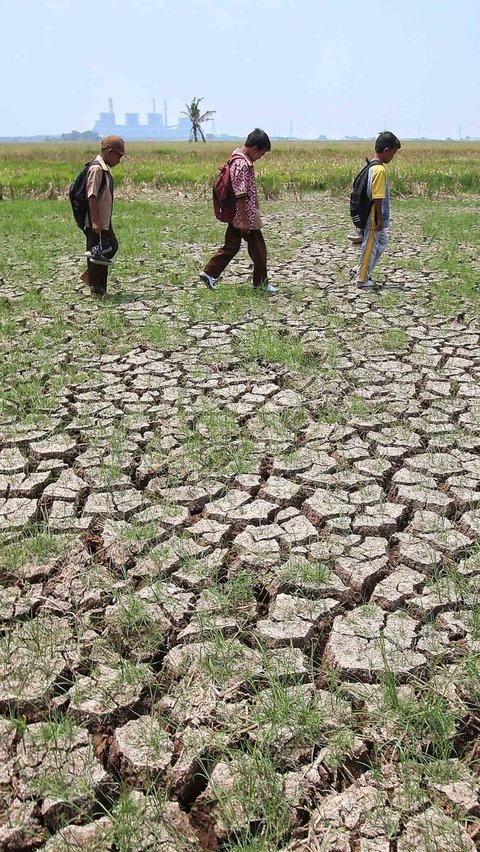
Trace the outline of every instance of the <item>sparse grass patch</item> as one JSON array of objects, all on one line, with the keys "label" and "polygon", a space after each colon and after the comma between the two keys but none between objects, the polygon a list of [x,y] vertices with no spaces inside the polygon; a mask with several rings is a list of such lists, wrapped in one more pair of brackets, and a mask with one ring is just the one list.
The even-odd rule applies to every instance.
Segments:
[{"label": "sparse grass patch", "polygon": [[378,408],[378,403],[367,400],[357,394],[353,393],[353,394],[345,398],[344,408],[347,415],[352,416],[368,417],[374,415]]},{"label": "sparse grass patch", "polygon": [[304,426],[306,419],[306,413],[304,409],[293,407],[294,408],[285,409],[279,412],[262,410],[259,415],[262,426],[266,434],[274,436],[279,440],[284,439],[289,439],[292,432],[296,433]]},{"label": "sparse grass patch", "polygon": [[467,303],[477,312],[480,302],[479,271],[475,262],[480,244],[480,232],[478,226],[478,212],[468,210],[468,203],[462,211],[455,209],[441,209],[438,205],[428,204],[424,210],[422,229],[425,236],[433,240],[436,248],[435,254],[429,265],[439,273],[438,279],[431,282],[431,299],[429,305],[433,311],[451,315],[464,308]]},{"label": "sparse grass patch", "polygon": [[402,293],[394,292],[380,292],[377,303],[380,308],[385,309],[394,308],[403,304],[404,300],[404,296]]},{"label": "sparse grass patch", "polygon": [[318,422],[328,424],[339,424],[345,422],[345,415],[340,406],[326,402],[316,410],[316,415]]},{"label": "sparse grass patch", "polygon": [[217,409],[208,402],[199,410],[188,427],[182,447],[186,457],[191,465],[198,469],[211,472],[215,471],[225,473],[244,473],[248,472],[255,456],[255,445],[244,429],[240,427],[235,416],[226,409]]},{"label": "sparse grass patch", "polygon": [[139,849],[150,846],[160,848],[166,844],[171,844],[181,843],[180,849],[184,852],[192,848],[188,841],[179,840],[175,826],[165,819],[167,800],[165,793],[156,787],[147,791],[147,795],[121,787],[120,796],[113,806],[112,810],[106,813],[112,822],[112,828],[109,833],[111,840],[118,852],[131,852],[132,847]]},{"label": "sparse grass patch", "polygon": [[236,637],[225,638],[220,631],[212,630],[209,637],[211,645],[208,652],[202,660],[201,665],[202,670],[211,682],[220,688],[224,688],[230,683],[237,681],[249,683],[255,679],[256,667],[246,645],[242,645]]},{"label": "sparse grass patch", "polygon": [[182,340],[182,336],[180,330],[171,325],[168,321],[164,320],[156,321],[150,318],[143,326],[141,330],[141,334],[143,338],[158,349],[175,349]]},{"label": "sparse grass patch", "polygon": [[245,753],[232,753],[230,768],[233,780],[233,790],[228,792],[209,779],[215,799],[217,811],[231,839],[230,850],[254,848],[265,851],[276,848],[286,836],[291,820],[290,808],[284,794],[283,776],[278,772],[276,763],[259,748],[251,746]]},{"label": "sparse grass patch", "polygon": [[16,541],[6,544],[0,543],[0,567],[11,570],[18,569],[30,561],[39,564],[50,559],[58,557],[67,552],[71,544],[71,540],[67,537],[63,538],[51,532],[46,524],[39,524],[26,528]]},{"label": "sparse grass patch", "polygon": [[[215,292],[210,291],[203,285],[193,288],[182,293],[180,303],[191,324],[210,322],[225,322],[231,324],[244,320],[249,317],[264,317],[268,311],[268,304],[267,297],[253,289],[249,281],[238,282],[229,279],[221,282]],[[199,273],[196,269],[195,276]]]},{"label": "sparse grass patch", "polygon": [[406,690],[399,687],[394,674],[390,669],[386,660],[384,645],[382,638],[381,647],[385,663],[385,670],[382,682],[383,705],[380,710],[380,714],[387,717],[397,733],[391,745],[401,762],[412,760],[447,760],[454,755],[453,737],[455,733],[457,716],[446,687],[442,687],[438,679],[441,671],[440,662],[433,662],[428,677],[421,681],[416,679]]},{"label": "sparse grass patch", "polygon": [[242,354],[251,360],[274,364],[280,364],[295,370],[302,370],[313,369],[314,365],[313,359],[306,351],[300,339],[296,335],[281,334],[267,325],[260,325],[239,339],[239,349]]},{"label": "sparse grass patch", "polygon": [[314,562],[296,559],[295,556],[291,556],[286,562],[282,564],[278,570],[279,577],[284,581],[309,583],[321,585],[326,583],[331,573],[331,568],[328,564],[320,562]]},{"label": "sparse grass patch", "polygon": [[400,352],[405,350],[408,346],[408,338],[404,329],[397,328],[393,328],[386,331],[381,335],[379,343],[379,348],[387,351],[388,352]]},{"label": "sparse grass patch", "polygon": [[120,535],[122,540],[126,542],[133,541],[133,542],[146,543],[155,539],[158,535],[158,526],[152,523],[138,524],[133,523],[122,529]]},{"label": "sparse grass patch", "polygon": [[281,737],[281,732],[286,728],[291,729],[300,742],[313,745],[319,742],[325,714],[314,691],[308,697],[303,689],[285,685],[278,678],[270,677],[268,689],[258,693],[251,714],[252,720],[258,725],[259,733],[258,741],[264,750]]},{"label": "sparse grass patch", "polygon": [[254,590],[256,579],[252,571],[242,568],[235,573],[223,583],[213,586],[208,590],[211,594],[214,611],[226,615],[241,616],[243,607],[250,605],[255,601]]}]

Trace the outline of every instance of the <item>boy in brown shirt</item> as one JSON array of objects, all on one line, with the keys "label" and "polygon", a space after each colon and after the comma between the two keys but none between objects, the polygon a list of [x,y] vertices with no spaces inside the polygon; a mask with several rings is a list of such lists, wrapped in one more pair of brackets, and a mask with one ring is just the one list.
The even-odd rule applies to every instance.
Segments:
[{"label": "boy in brown shirt", "polygon": [[101,143],[101,152],[94,160],[88,172],[86,187],[87,191],[88,209],[85,222],[87,269],[81,276],[82,280],[90,286],[92,295],[99,297],[105,296],[107,289],[108,267],[113,262],[112,258],[118,250],[118,242],[114,233],[111,222],[113,203],[113,180],[110,169],[118,165],[125,153],[125,142],[119,136],[111,135],[104,138]]}]

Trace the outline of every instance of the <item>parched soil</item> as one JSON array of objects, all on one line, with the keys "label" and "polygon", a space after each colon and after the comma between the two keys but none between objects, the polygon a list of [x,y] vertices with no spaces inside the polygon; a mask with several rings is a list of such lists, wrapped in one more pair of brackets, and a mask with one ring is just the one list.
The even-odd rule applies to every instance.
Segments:
[{"label": "parched soil", "polygon": [[[119,348],[108,330],[102,350],[81,342],[81,331],[102,308],[80,290],[66,298],[61,283],[79,266],[76,258],[61,257],[58,267],[58,307],[72,322],[72,342],[56,353],[57,362],[74,357],[90,376],[59,389],[57,408],[20,425],[13,413],[0,424],[0,530],[7,555],[31,535],[48,535],[55,545],[48,556],[4,560],[0,591],[0,848],[6,852],[35,849],[99,852],[257,849],[338,852],[454,852],[479,848],[480,656],[480,323],[467,311],[455,317],[435,316],[428,308],[429,289],[439,276],[426,266],[435,246],[397,233],[378,274],[384,285],[378,293],[355,291],[349,277],[358,249],[330,239],[325,216],[307,199],[301,213],[290,210],[267,217],[267,227],[280,229],[285,250],[301,217],[304,224],[293,258],[272,262],[272,281],[280,285],[280,295],[258,307],[246,299],[244,316],[191,317],[196,284],[168,286],[148,270],[128,286],[139,291],[137,300],[111,303],[130,333],[131,344]],[[167,327],[162,345],[139,343],[141,327],[157,321]],[[244,288],[250,262],[242,253],[225,278]],[[20,294],[13,281],[3,281],[0,294],[11,305]],[[26,317],[17,332],[23,348],[38,317]],[[187,248],[201,262],[202,247]]]}]

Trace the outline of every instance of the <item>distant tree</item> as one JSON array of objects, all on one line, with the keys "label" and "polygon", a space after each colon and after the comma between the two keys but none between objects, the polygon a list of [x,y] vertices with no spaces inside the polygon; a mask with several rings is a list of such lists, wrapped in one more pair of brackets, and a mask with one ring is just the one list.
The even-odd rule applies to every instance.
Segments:
[{"label": "distant tree", "polygon": [[190,141],[198,142],[198,134],[200,134],[203,142],[207,142],[201,127],[202,123],[209,120],[215,114],[216,110],[210,110],[202,114],[200,111],[199,105],[203,98],[194,97],[190,104],[185,104],[187,110],[182,112],[189,120],[191,124],[190,137]]},{"label": "distant tree", "polygon": [[61,141],[96,141],[100,139],[99,135],[94,131],[87,131],[81,132],[73,130],[69,133],[65,133],[61,134]]}]

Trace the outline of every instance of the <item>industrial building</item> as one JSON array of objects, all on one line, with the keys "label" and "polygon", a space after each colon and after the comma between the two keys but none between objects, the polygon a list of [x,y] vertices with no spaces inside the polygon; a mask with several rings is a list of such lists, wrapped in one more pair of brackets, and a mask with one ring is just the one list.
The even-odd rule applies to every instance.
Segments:
[{"label": "industrial building", "polygon": [[167,105],[165,100],[163,114],[156,111],[156,104],[154,99],[152,105],[152,112],[147,114],[147,124],[141,124],[139,120],[139,113],[125,113],[125,124],[117,124],[113,106],[113,100],[109,98],[109,111],[100,113],[100,117],[95,123],[93,130],[101,137],[113,134],[119,135],[127,141],[185,141],[189,139],[190,129],[190,120],[184,116],[179,117],[177,125],[173,126],[168,125]]}]

